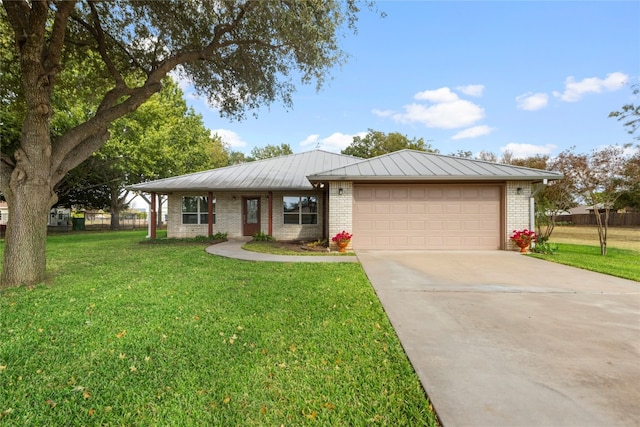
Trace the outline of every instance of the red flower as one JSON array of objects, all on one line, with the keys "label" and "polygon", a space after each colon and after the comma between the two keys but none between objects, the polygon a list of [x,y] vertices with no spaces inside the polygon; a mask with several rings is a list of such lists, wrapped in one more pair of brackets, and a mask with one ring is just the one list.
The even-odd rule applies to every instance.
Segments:
[{"label": "red flower", "polygon": [[510,240],[514,242],[517,246],[527,246],[532,242],[536,242],[537,237],[535,232],[532,230],[525,229],[523,230],[513,230],[511,237],[510,235]]},{"label": "red flower", "polygon": [[342,232],[335,235],[332,239],[333,242],[346,242],[350,241],[353,236],[353,235],[343,230]]}]

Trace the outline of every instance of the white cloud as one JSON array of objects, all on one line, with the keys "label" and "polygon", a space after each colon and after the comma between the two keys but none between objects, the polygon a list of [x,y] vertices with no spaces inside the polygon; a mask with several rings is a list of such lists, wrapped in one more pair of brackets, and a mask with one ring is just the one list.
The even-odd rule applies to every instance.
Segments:
[{"label": "white cloud", "polygon": [[247,143],[235,132],[227,129],[218,129],[210,131],[212,136],[217,135],[222,139],[223,143],[228,144],[232,148],[239,148],[246,147]]},{"label": "white cloud", "polygon": [[[472,126],[485,117],[484,109],[470,101],[462,99],[448,87],[443,87],[433,90],[427,90],[414,94],[414,100],[422,101],[404,105],[403,112],[375,109],[371,112],[378,117],[390,117],[395,121],[401,123],[419,123],[429,128],[448,129],[466,128]],[[458,88],[462,91],[480,95],[484,86],[480,85],[470,85]]]},{"label": "white cloud", "polygon": [[308,136],[305,140],[299,143],[300,147],[305,147],[318,144],[319,138],[320,134],[313,134]]},{"label": "white cloud", "polygon": [[517,108],[524,110],[531,111],[542,109],[548,105],[548,95],[545,93],[533,93],[529,92],[516,97],[517,104]]},{"label": "white cloud", "polygon": [[577,82],[573,76],[568,77],[565,81],[565,89],[563,93],[557,92],[553,92],[553,95],[567,102],[575,102],[581,99],[584,94],[591,93],[600,93],[604,91],[614,91],[623,88],[629,79],[628,75],[620,72],[616,72],[607,74],[607,76],[604,80],[596,77],[586,78]]},{"label": "white cloud", "polygon": [[362,132],[352,135],[337,132],[325,138],[321,138],[316,134],[309,135],[304,141],[300,142],[300,146],[303,147],[314,146],[311,148],[317,148],[333,152],[339,152],[344,149],[352,143],[355,136],[365,137],[367,133],[366,132]]},{"label": "white cloud", "polygon": [[469,138],[475,138],[481,136],[490,134],[494,129],[486,125],[480,125],[482,126],[477,126],[466,129],[459,132],[450,138],[454,140]]},{"label": "white cloud", "polygon": [[182,68],[182,66],[178,66],[173,70],[169,72],[169,76],[175,81],[183,92],[188,93],[193,91],[193,86],[191,81],[186,75],[186,74]]},{"label": "white cloud", "polygon": [[554,150],[558,148],[556,145],[551,144],[541,145],[542,146],[537,145],[520,143],[510,143],[505,146],[501,147],[500,150],[502,152],[508,151],[512,153],[514,158],[524,158],[533,156],[538,155],[547,155],[551,154]]},{"label": "white cloud", "polygon": [[394,115],[393,117],[397,122],[408,123],[417,122],[431,128],[452,129],[470,126],[484,118],[484,109],[469,101],[457,99],[453,101],[438,103],[434,105],[427,106],[415,103],[404,106],[405,111]]},{"label": "white cloud", "polygon": [[414,99],[418,100],[422,100],[429,101],[435,103],[443,103],[454,102],[459,99],[458,95],[454,93],[447,87],[443,87],[435,90],[426,90],[422,92],[419,92],[414,95]]},{"label": "white cloud", "polygon": [[478,97],[482,96],[484,88],[484,85],[483,85],[475,84],[477,85],[473,85],[459,86],[455,88],[464,94],[471,96]]},{"label": "white cloud", "polygon": [[391,110],[385,110],[373,109],[372,112],[375,115],[379,117],[388,117],[393,115],[395,111]]}]

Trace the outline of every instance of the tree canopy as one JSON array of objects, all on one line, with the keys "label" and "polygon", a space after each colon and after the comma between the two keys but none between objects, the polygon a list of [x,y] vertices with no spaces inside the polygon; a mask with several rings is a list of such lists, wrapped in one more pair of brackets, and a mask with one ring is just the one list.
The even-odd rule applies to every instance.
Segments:
[{"label": "tree canopy", "polygon": [[[309,2],[205,0],[190,4],[180,0],[136,0],[108,2],[80,1],[16,0],[2,2],[2,32],[0,43],[12,40],[14,73],[0,75],[3,86],[13,87],[1,98],[17,100],[12,114],[19,125],[14,130],[19,139],[0,154],[0,188],[12,211],[7,228],[2,279],[2,284],[35,283],[45,278],[46,252],[46,220],[49,209],[57,200],[55,188],[69,171],[83,162],[108,141],[110,123],[136,110],[162,87],[162,82],[170,72],[176,72],[191,83],[224,116],[240,120],[248,110],[278,101],[290,108],[296,84],[315,83],[319,89],[330,72],[347,57],[338,44],[346,28],[354,29],[360,9],[355,0],[329,0]],[[67,111],[73,107],[64,91],[82,91],[89,100],[83,120],[71,123],[58,133],[53,119],[59,111]],[[90,61],[89,73],[84,74],[84,68],[70,66]],[[79,73],[71,80],[64,72]]]},{"label": "tree canopy", "polygon": [[289,144],[284,144],[284,143],[279,146],[269,145],[262,147],[254,147],[251,151],[251,157],[256,160],[266,159],[276,157],[293,154],[293,152]]},{"label": "tree canopy", "polygon": [[363,137],[355,136],[352,143],[348,147],[341,151],[342,154],[365,158],[370,158],[404,149],[410,149],[435,153],[440,152],[434,148],[427,142],[426,144],[423,138],[415,139],[417,138],[410,139],[405,135],[395,132],[387,134],[386,133],[369,129],[367,134]]}]

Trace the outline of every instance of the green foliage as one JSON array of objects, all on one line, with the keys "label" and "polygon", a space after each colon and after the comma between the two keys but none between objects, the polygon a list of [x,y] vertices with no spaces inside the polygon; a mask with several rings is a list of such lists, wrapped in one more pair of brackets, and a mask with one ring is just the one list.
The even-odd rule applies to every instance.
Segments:
[{"label": "green foliage", "polygon": [[557,253],[559,249],[558,245],[552,243],[544,242],[540,242],[535,244],[535,246],[531,248],[531,252],[543,254],[547,254],[551,255]]},{"label": "green foliage", "polygon": [[200,246],[136,244],[145,234],[140,232],[113,232],[54,236],[48,239],[50,284],[2,290],[0,301],[0,425],[174,425],[178,426],[215,425],[339,425],[436,426],[435,416],[421,386],[360,264],[253,263],[208,255]]},{"label": "green foliage", "polygon": [[386,133],[369,129],[367,134],[363,137],[355,136],[352,143],[346,148],[342,150],[342,154],[365,158],[370,158],[404,149],[409,149],[436,153],[440,152],[433,148],[430,143],[425,143],[424,138],[416,139],[417,138],[410,139],[406,136],[399,133]]},{"label": "green foliage", "polygon": [[261,231],[254,233],[252,237],[254,241],[260,242],[271,241],[275,241],[274,237],[262,231]]},{"label": "green foliage", "polygon": [[192,238],[172,238],[162,237],[158,236],[155,240],[146,238],[139,243],[143,244],[160,245],[169,244],[167,245],[176,244],[200,244],[205,243],[207,244],[223,242],[228,240],[226,232],[218,232],[211,236],[198,235]]},{"label": "green foliage", "polygon": [[127,195],[124,189],[126,185],[188,173],[226,165],[228,161],[224,156],[225,150],[219,138],[212,138],[200,115],[187,106],[182,91],[172,79],[167,78],[162,89],[134,112],[112,124],[109,140],[100,150],[68,174],[58,187],[59,204],[81,206],[88,209],[108,209],[112,211],[126,209]]},{"label": "green foliage", "polygon": [[[44,278],[46,257],[42,218],[55,198],[50,196],[64,176],[103,146],[111,129],[115,140],[133,146],[141,140],[133,122],[119,128],[114,122],[137,109],[162,87],[162,81],[174,71],[187,80],[225,117],[242,120],[247,112],[278,101],[291,108],[296,85],[314,83],[319,90],[329,74],[347,59],[339,44],[347,29],[353,31],[363,4],[354,0],[335,0],[300,2],[244,2],[203,0],[187,6],[180,0],[155,1],[135,0],[112,2],[1,1],[0,49],[14,51],[2,55],[2,63],[18,64],[5,81],[5,67],[0,72],[3,79],[1,98],[3,112],[9,99],[10,110],[7,135],[19,135],[20,141],[10,141],[1,147],[10,147],[0,163],[0,191],[14,209],[8,239],[11,250],[6,251],[2,277],[5,284],[36,283]],[[132,171],[128,182],[162,172],[177,174],[180,168],[198,169],[198,156],[190,157],[190,146],[177,143],[184,152],[176,153],[176,161],[161,169]],[[181,139],[190,125],[152,130],[158,133],[152,140]],[[124,160],[138,167],[137,160],[161,153],[145,145],[147,153],[128,147]],[[4,84],[9,80],[16,82],[5,91]],[[18,155],[20,162],[10,161]],[[370,1],[363,5],[372,9]]]},{"label": "green foliage", "polygon": [[284,144],[284,143],[279,146],[269,145],[264,146],[266,147],[254,147],[251,151],[251,157],[255,160],[259,160],[294,154],[289,144]]},{"label": "green foliage", "polygon": [[225,240],[225,242],[228,238],[228,236],[227,232],[216,232],[212,237],[213,240]]}]

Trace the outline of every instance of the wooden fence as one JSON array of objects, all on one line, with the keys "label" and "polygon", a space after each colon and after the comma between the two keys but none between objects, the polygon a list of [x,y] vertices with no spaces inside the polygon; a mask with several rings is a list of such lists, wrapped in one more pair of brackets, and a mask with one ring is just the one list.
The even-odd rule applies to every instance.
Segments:
[{"label": "wooden fence", "polygon": [[[609,226],[618,227],[633,227],[640,226],[640,212],[621,213],[611,212],[609,215]],[[564,215],[556,217],[556,221],[565,221],[573,223],[575,225],[597,225],[596,218],[594,213],[584,214]],[[604,213],[603,216],[604,221]]]}]

